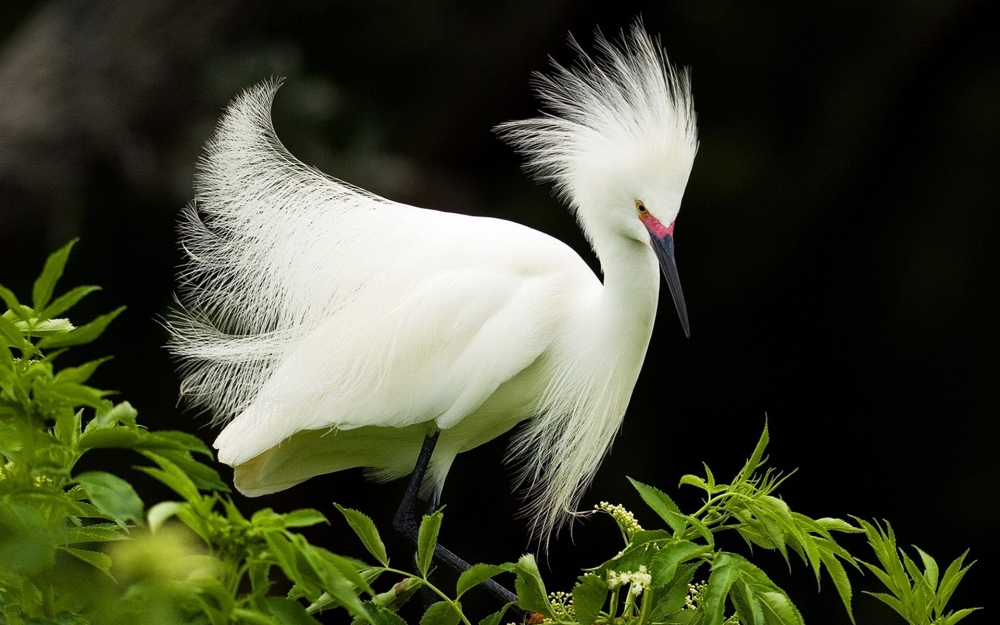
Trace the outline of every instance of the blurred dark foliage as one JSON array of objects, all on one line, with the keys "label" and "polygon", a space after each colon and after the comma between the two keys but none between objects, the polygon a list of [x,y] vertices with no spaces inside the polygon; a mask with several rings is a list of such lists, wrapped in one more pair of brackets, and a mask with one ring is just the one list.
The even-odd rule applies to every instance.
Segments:
[{"label": "blurred dark foliage", "polygon": [[[274,74],[289,79],[276,100],[275,126],[293,153],[326,172],[397,200],[442,209],[510,218],[551,233],[592,258],[569,213],[519,171],[518,158],[489,132],[496,123],[535,114],[528,76],[547,67],[547,55],[571,63],[565,35],[571,30],[588,48],[595,25],[612,34],[640,15],[679,64],[691,66],[702,142],[678,226],[678,256],[692,322],[692,339],[684,340],[671,305],[664,305],[623,431],[583,505],[610,500],[641,508],[624,475],[669,489],[703,460],[735,471],[750,451],[767,413],[771,424],[773,465],[801,470],[783,490],[795,507],[812,516],[854,514],[891,520],[900,538],[948,561],[969,546],[978,561],[955,603],[998,609],[990,573],[998,559],[1000,386],[1000,245],[1000,51],[997,2],[968,0],[728,3],[717,0],[618,3],[553,1],[504,3],[422,2],[91,0],[40,2],[4,0],[0,16],[0,282],[25,294],[47,253],[77,234],[81,237],[66,282],[104,285],[87,304],[100,313],[122,303],[130,306],[92,355],[113,352],[118,358],[101,369],[99,385],[116,385],[152,428],[195,429],[209,441],[215,433],[176,403],[177,381],[156,318],[169,309],[179,254],[173,229],[178,209],[191,198],[192,169],[221,109],[242,88]],[[472,560],[510,561],[528,547],[499,440],[458,459],[449,479],[443,543]],[[404,485],[368,485],[358,471],[319,478],[278,496],[240,502],[248,508],[315,506],[329,513],[331,500],[371,512],[385,529]],[[615,533],[582,521],[550,551],[552,586],[567,588],[576,566],[595,564],[616,548],[595,538]],[[773,575],[791,590],[810,623],[847,623],[831,586],[817,596],[810,573],[796,565],[790,582],[776,559]],[[875,600],[857,597],[858,623],[890,622]],[[336,523],[313,540],[349,552],[349,538]],[[150,502],[167,495],[147,483]]]}]

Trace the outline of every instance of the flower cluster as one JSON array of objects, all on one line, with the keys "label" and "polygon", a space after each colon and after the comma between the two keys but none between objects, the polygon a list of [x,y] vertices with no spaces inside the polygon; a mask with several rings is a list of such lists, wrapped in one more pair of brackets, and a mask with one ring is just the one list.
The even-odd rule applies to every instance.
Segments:
[{"label": "flower cluster", "polygon": [[638,596],[651,584],[651,577],[644,565],[641,565],[637,572],[622,572],[608,571],[607,576],[607,584],[610,589],[614,589],[623,586],[627,584],[631,584],[629,591],[632,595]]},{"label": "flower cluster", "polygon": [[637,532],[643,529],[630,511],[626,510],[622,505],[612,505],[607,502],[603,501],[595,505],[595,509],[611,515],[629,539]]},{"label": "flower cluster", "polygon": [[693,610],[697,609],[702,599],[703,594],[707,586],[707,584],[703,582],[693,583],[688,585],[688,593],[685,602],[684,610]]}]

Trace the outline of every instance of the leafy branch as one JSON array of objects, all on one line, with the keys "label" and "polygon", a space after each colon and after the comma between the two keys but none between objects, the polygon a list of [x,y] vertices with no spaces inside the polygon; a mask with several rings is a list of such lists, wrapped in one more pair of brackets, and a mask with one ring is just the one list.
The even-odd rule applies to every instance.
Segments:
[{"label": "leafy branch", "polygon": [[[788,476],[766,467],[767,425],[747,462],[728,483],[720,483],[707,465],[704,476],[684,475],[679,484],[703,492],[701,506],[685,514],[665,492],[632,479],[632,484],[663,526],[644,530],[632,513],[617,505],[599,503],[597,510],[613,518],[623,541],[622,550],[581,576],[570,592],[548,592],[532,555],[505,564],[476,564],[460,575],[453,590],[434,583],[433,555],[443,517],[440,512],[423,518],[412,563],[394,567],[373,520],[358,511],[336,506],[375,563],[369,563],[313,545],[295,530],[329,522],[319,510],[305,509],[282,513],[266,508],[246,517],[234,504],[222,479],[208,463],[212,454],[199,438],[180,431],[152,431],[137,424],[137,411],[126,402],[112,403],[109,392],[87,384],[106,358],[60,368],[54,363],[71,347],[96,340],[123,307],[76,327],[64,314],[98,287],[80,286],[55,297],[56,287],[72,247],[73,241],[51,255],[33,289],[30,307],[0,285],[0,297],[9,309],[0,316],[0,624],[185,624],[318,625],[326,612],[351,617],[356,625],[403,625],[399,610],[421,588],[433,599],[422,613],[421,625],[473,625],[461,602],[468,592],[498,575],[513,575],[518,605],[531,625],[801,625],[804,619],[788,595],[746,556],[719,547],[716,537],[734,531],[749,546],[779,552],[790,565],[793,553],[820,579],[828,576],[853,622],[850,570],[869,570],[888,592],[865,592],[893,608],[909,625],[955,625],[976,609],[947,610],[952,594],[969,569],[963,554],[941,572],[935,560],[916,547],[919,563],[898,547],[892,527],[859,519],[812,518],[795,511],[776,493]],[[108,449],[131,449],[145,464],[135,468],[170,488],[178,497],[147,508],[129,481],[110,472],[75,470],[82,456]],[[838,542],[850,534],[863,534],[874,552],[876,565],[860,560]],[[511,604],[479,620],[479,625],[500,625]]]}]

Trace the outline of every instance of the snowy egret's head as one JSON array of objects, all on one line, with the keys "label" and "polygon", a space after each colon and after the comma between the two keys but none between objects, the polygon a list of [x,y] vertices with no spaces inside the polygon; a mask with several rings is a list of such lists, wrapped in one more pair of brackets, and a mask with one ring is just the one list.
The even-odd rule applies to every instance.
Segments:
[{"label": "snowy egret's head", "polygon": [[527,168],[540,180],[552,182],[559,196],[574,210],[585,234],[598,252],[603,240],[625,238],[649,244],[656,254],[672,293],[685,333],[689,333],[686,309],[673,257],[673,229],[697,149],[697,131],[688,73],[671,67],[661,47],[646,32],[639,21],[620,42],[610,43],[598,30],[596,41],[599,56],[592,58],[571,38],[580,59],[568,68],[555,64],[552,74],[536,74],[536,92],[548,110],[544,116],[498,125],[499,133],[525,155]]}]

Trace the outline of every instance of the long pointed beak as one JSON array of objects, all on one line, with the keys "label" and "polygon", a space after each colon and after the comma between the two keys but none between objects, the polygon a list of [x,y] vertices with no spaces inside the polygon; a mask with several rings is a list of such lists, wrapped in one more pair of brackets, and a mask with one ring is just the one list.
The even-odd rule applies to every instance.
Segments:
[{"label": "long pointed beak", "polygon": [[651,239],[651,244],[658,259],[663,273],[671,293],[685,335],[690,339],[690,330],[685,301],[677,269],[674,251],[673,228],[673,222],[665,228],[657,221],[654,227],[649,227],[654,224],[647,224]]}]

